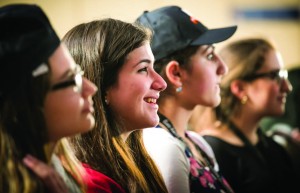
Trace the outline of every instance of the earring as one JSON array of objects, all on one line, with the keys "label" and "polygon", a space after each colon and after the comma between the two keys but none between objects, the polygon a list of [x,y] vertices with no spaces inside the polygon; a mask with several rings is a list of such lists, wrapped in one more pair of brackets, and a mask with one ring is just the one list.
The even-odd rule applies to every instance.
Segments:
[{"label": "earring", "polygon": [[182,86],[181,86],[177,88],[176,87],[176,92],[179,93],[182,91]]},{"label": "earring", "polygon": [[105,100],[104,100],[107,106],[108,104],[109,106],[109,102],[107,98],[105,96]]},{"label": "earring", "polygon": [[247,95],[244,95],[241,100],[241,104],[243,105],[247,103],[248,99]]}]

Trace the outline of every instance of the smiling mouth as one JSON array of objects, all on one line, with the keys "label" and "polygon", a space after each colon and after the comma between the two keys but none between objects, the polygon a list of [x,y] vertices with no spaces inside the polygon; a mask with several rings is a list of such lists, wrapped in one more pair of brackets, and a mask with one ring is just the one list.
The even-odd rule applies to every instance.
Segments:
[{"label": "smiling mouth", "polygon": [[144,100],[148,103],[156,104],[157,99],[153,98],[147,98]]}]

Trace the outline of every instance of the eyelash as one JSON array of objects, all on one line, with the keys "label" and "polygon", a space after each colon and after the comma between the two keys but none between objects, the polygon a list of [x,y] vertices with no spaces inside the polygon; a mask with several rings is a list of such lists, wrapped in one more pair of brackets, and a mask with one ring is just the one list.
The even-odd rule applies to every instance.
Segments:
[{"label": "eyelash", "polygon": [[207,55],[207,59],[211,61],[213,60],[215,56],[214,53],[211,53]]},{"label": "eyelash", "polygon": [[137,71],[140,72],[148,72],[148,67],[145,67],[139,70]]}]

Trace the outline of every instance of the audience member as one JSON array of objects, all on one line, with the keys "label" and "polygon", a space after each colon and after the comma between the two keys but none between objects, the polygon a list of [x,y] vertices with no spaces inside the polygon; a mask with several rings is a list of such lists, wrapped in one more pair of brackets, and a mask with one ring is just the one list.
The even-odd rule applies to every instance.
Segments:
[{"label": "audience member", "polygon": [[141,133],[141,129],[147,127],[152,127],[158,124],[159,118],[157,114],[158,106],[156,103],[160,92],[166,88],[166,83],[153,69],[154,58],[150,46],[151,33],[149,29],[138,25],[128,23],[113,19],[103,19],[81,24],[73,28],[65,35],[64,40],[76,62],[80,64],[85,71],[88,78],[97,84],[99,90],[94,99],[96,118],[96,128],[90,132],[71,139],[78,158],[85,166],[87,171],[94,176],[92,183],[88,185],[89,192],[98,192],[101,190],[105,192],[152,193],[162,193],[167,191],[160,174],[144,147]]},{"label": "audience member", "polygon": [[288,94],[286,99],[285,110],[284,114],[278,117],[268,117],[264,118],[260,121],[260,125],[262,129],[267,135],[272,137],[275,141],[282,145],[285,148],[292,158],[292,161],[295,167],[296,173],[300,174],[300,116],[299,118],[300,112],[300,106],[299,102],[300,96],[300,68],[299,67],[288,70],[289,79],[293,88],[292,92]]},{"label": "audience member", "polygon": [[209,29],[196,19],[185,12],[180,7],[174,6],[167,6],[148,12],[144,12],[136,21],[151,28],[155,32],[151,46],[156,60],[155,65],[156,70],[165,80],[168,86],[166,90],[162,92],[161,96],[158,101],[159,107],[160,122],[157,128],[150,128],[143,131],[143,135],[146,147],[152,157],[155,161],[159,168],[170,193],[215,192],[232,192],[230,187],[220,173],[218,173],[218,165],[215,160],[212,150],[202,137],[194,132],[187,131],[188,121],[195,106],[200,104],[202,105],[215,107],[220,103],[219,88],[220,79],[227,71],[227,67],[215,53],[213,44],[226,40],[233,35],[236,30],[237,26],[215,29]]},{"label": "audience member", "polygon": [[[43,10],[39,6],[26,4],[3,5],[0,10],[0,101],[0,192],[11,193],[36,193],[49,192],[53,193],[76,192],[84,192],[84,170],[72,154],[64,137],[87,131],[93,127],[95,121],[92,113],[92,97],[97,89],[94,84],[82,77],[82,71],[75,64],[67,49],[60,41]],[[60,176],[54,169],[58,169]]]},{"label": "audience member", "polygon": [[271,192],[300,192],[296,184],[299,180],[294,171],[290,158],[285,150],[278,144],[264,134],[259,127],[259,122],[263,117],[270,116],[276,116],[284,114],[284,108],[287,95],[292,89],[290,83],[287,78],[288,74],[284,67],[281,56],[272,43],[265,39],[259,38],[249,38],[235,41],[227,45],[221,50],[220,55],[229,68],[229,73],[221,80],[221,105],[215,109],[218,121],[215,126],[202,132],[206,140],[212,147],[222,172],[236,193]]}]

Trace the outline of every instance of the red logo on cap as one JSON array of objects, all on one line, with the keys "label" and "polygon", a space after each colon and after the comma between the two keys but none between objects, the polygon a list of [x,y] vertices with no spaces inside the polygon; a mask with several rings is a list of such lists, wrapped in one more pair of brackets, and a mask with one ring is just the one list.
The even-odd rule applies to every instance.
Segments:
[{"label": "red logo on cap", "polygon": [[190,19],[192,23],[197,24],[200,22],[195,18],[191,16],[190,15]]}]

